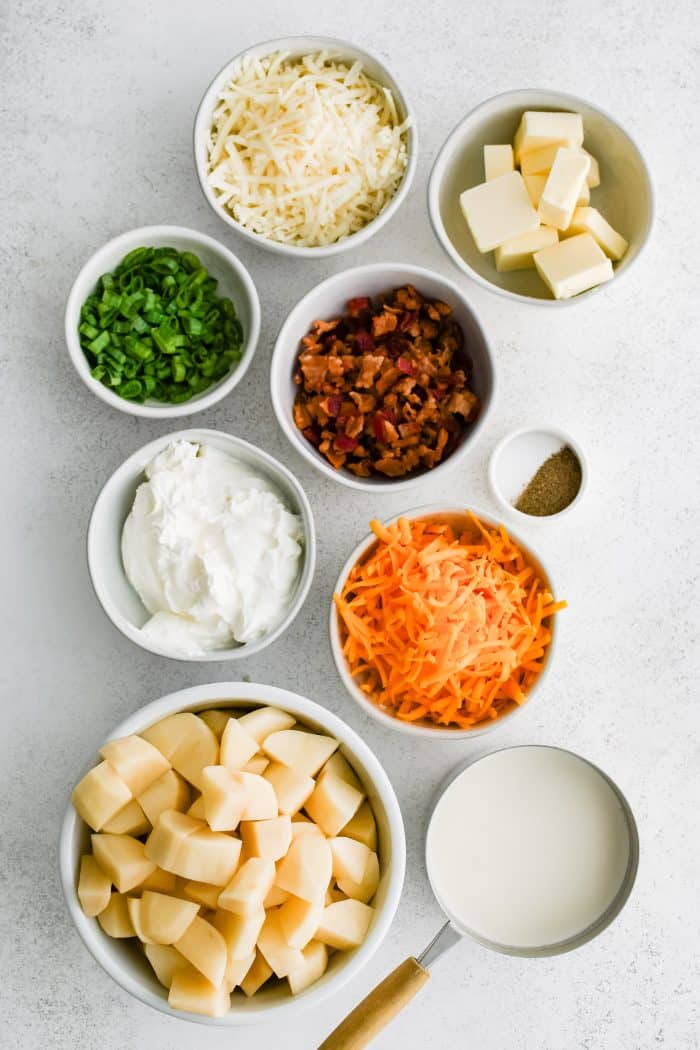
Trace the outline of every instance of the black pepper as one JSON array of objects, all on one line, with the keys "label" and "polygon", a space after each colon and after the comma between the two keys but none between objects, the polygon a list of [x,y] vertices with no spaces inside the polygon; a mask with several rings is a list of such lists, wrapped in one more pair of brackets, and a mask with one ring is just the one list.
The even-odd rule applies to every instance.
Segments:
[{"label": "black pepper", "polygon": [[580,461],[571,448],[566,446],[551,455],[540,467],[521,493],[515,504],[515,508],[523,513],[539,517],[548,516],[561,512],[574,500],[581,486],[582,474]]}]

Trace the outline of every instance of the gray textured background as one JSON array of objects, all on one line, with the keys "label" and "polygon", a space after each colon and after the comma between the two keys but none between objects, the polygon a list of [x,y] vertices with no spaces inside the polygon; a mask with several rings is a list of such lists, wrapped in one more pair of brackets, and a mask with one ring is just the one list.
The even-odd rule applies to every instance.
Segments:
[{"label": "gray textured background", "polygon": [[[3,637],[0,838],[0,1046],[174,1050],[275,1047],[308,1050],[391,965],[425,945],[441,921],[423,870],[422,845],[430,796],[450,767],[477,749],[467,743],[415,744],[368,721],[343,692],[329,656],[325,627],[330,590],[347,551],[365,534],[367,519],[444,496],[493,509],[484,484],[488,454],[508,427],[545,420],[570,428],[591,453],[592,485],[580,513],[535,538],[571,608],[561,617],[561,645],[554,670],[531,708],[491,743],[548,742],[578,750],[610,771],[626,792],[639,818],[643,855],[636,892],[626,911],[600,940],[569,956],[534,962],[498,957],[465,942],[442,961],[420,999],[375,1043],[386,1050],[478,1046],[483,1050],[689,1050],[698,1046],[698,810],[700,806],[697,680],[697,426],[700,401],[698,259],[698,18],[695,4],[521,2],[459,3],[259,0],[256,4],[123,1],[119,4],[4,0],[0,156],[4,187],[0,205],[3,430]],[[364,735],[384,763],[399,795],[407,826],[409,859],[405,892],[391,934],[367,970],[321,1010],[284,1029],[207,1030],[159,1015],[129,998],[96,967],[71,927],[57,881],[55,844],[60,820],[74,777],[110,728],[138,706],[172,689],[238,675],[291,687],[328,705]],[[289,449],[270,412],[267,379],[272,342],[285,312],[314,282],[351,264],[392,258],[423,263],[461,280],[433,239],[425,208],[426,179],[436,151],[456,121],[479,101],[504,89],[539,85],[577,93],[611,110],[638,139],[651,164],[658,193],[658,220],[653,246],[628,278],[577,309],[551,312],[515,305],[467,286],[493,342],[500,381],[500,401],[473,457],[446,482],[425,481],[412,497],[366,499],[323,481]],[[62,313],[69,286],[85,258],[111,236],[137,225],[177,222],[214,234],[241,256],[258,284],[263,310],[262,336],[254,365],[235,394],[191,423],[225,429],[258,443],[296,470],[313,502],[320,542],[318,571],[306,605],[293,628],[265,654],[232,668],[168,662],[132,647],[105,620],[92,593],[85,566],[85,531],[92,503],[106,477],[133,449],[177,426],[135,419],[108,409],[86,391],[71,367],[62,338]],[[262,38],[307,31],[350,38],[384,56],[413,97],[420,126],[421,156],[414,188],[397,218],[367,246],[328,262],[293,265],[240,242],[206,207],[194,177],[189,136],[195,107],[213,73],[237,50]]]}]

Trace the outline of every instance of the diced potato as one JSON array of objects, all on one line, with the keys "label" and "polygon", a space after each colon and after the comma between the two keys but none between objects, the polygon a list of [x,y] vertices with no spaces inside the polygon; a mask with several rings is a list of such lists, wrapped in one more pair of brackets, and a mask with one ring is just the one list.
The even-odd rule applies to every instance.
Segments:
[{"label": "diced potato", "polygon": [[344,950],[355,948],[362,944],[366,936],[373,914],[373,908],[357,900],[348,899],[331,904],[325,907],[320,924],[315,934],[316,939],[332,947]]},{"label": "diced potato", "polygon": [[169,869],[188,880],[224,886],[230,881],[239,864],[242,841],[228,834],[213,831],[206,827],[184,838],[180,845],[176,856]]},{"label": "diced potato", "polygon": [[102,830],[109,833],[120,834],[127,834],[137,837],[148,833],[151,829],[151,825],[137,799],[133,799],[108,821],[104,825]]},{"label": "diced potato", "polygon": [[297,773],[282,764],[273,761],[266,769],[263,776],[272,786],[275,792],[280,813],[284,814],[293,815],[302,808],[314,790],[315,782],[311,777]]},{"label": "diced potato", "polygon": [[312,835],[302,835],[293,840],[285,857],[279,862],[275,879],[275,884],[295,896],[310,902],[321,901],[332,876],[332,854],[327,841],[323,837]]},{"label": "diced potato", "polygon": [[336,836],[357,812],[364,798],[361,792],[335,775],[329,773],[318,782],[313,792],[304,805],[306,812],[321,828],[327,836]]},{"label": "diced potato", "polygon": [[187,811],[188,815],[200,820],[206,821],[206,813],[205,808],[204,797],[201,793],[194,802],[190,806]]},{"label": "diced potato", "polygon": [[266,737],[263,743],[263,749],[270,758],[296,771],[301,775],[313,777],[338,747],[340,742],[330,737],[295,729],[289,729],[272,733]]},{"label": "diced potato", "polygon": [[326,906],[337,901],[347,899],[347,895],[335,885],[332,884],[327,891],[324,900],[324,905]]},{"label": "diced potato", "polygon": [[307,818],[299,819],[300,814],[296,814],[292,819],[291,828],[292,839],[302,835],[311,834],[325,838],[324,834],[316,824]]},{"label": "diced potato", "polygon": [[232,992],[236,986],[240,985],[243,980],[250,969],[256,956],[254,949],[249,955],[242,959],[235,959],[229,956],[227,962],[223,983],[227,991]]},{"label": "diced potato", "polygon": [[344,756],[341,751],[337,750],[328,760],[321,770],[317,779],[320,779],[326,775],[332,773],[352,786],[359,791],[364,791],[361,782],[349,763]]},{"label": "diced potato", "polygon": [[229,718],[221,738],[220,753],[220,763],[230,771],[235,772],[243,768],[246,764],[259,750],[258,741],[246,731],[237,718]]},{"label": "diced potato", "polygon": [[93,830],[98,831],[132,799],[132,792],[108,762],[102,761],[88,772],[75,787],[72,793],[72,802],[78,814]]},{"label": "diced potato", "polygon": [[182,888],[182,893],[187,899],[195,902],[208,909],[216,909],[218,905],[218,898],[224,887],[194,880],[190,880],[185,882]]},{"label": "diced potato", "polygon": [[266,897],[263,903],[265,909],[276,907],[282,904],[289,898],[290,894],[286,891],[275,885],[273,885]]},{"label": "diced potato", "polygon": [[252,997],[273,974],[272,968],[269,966],[261,952],[257,949],[254,961],[252,964],[245,977],[240,983],[241,989],[247,997]]},{"label": "diced potato", "polygon": [[190,712],[182,712],[168,717],[145,731],[142,736],[160,750],[169,760],[176,771],[194,786],[201,790],[201,774],[204,767],[217,764],[219,751],[218,739],[206,723]]},{"label": "diced potato", "polygon": [[83,911],[89,917],[97,916],[109,906],[111,895],[111,880],[102,870],[92,855],[84,855],[81,859],[77,893]]},{"label": "diced potato", "polygon": [[159,816],[166,810],[175,810],[183,812],[187,809],[191,795],[190,788],[184,779],[172,768],[155,781],[138,796],[138,801],[151,825],[155,826]]},{"label": "diced potato", "polygon": [[104,932],[112,938],[127,938],[136,936],[129,914],[126,895],[119,893],[112,893],[107,907],[97,916],[97,920]]},{"label": "diced potato", "polygon": [[157,866],[152,873],[142,882],[132,889],[132,893],[137,894],[147,890],[168,894],[174,894],[177,886],[177,877],[172,873],[167,871]]},{"label": "diced potato", "polygon": [[119,893],[127,893],[137,886],[155,870],[156,864],[146,856],[143,843],[129,835],[117,835],[105,833],[92,834],[92,846],[95,859],[102,870],[112,881]]},{"label": "diced potato", "polygon": [[170,988],[175,973],[189,966],[183,956],[174,948],[168,945],[146,944],[144,950],[147,958],[159,982],[166,988]]},{"label": "diced potato", "polygon": [[232,831],[237,828],[248,800],[248,794],[245,786],[239,778],[235,778],[226,766],[222,765],[205,767],[202,771],[202,796],[206,820],[213,831]]},{"label": "diced potato", "polygon": [[371,854],[369,848],[362,843],[349,837],[341,836],[328,839],[333,859],[333,877],[340,883],[340,879],[348,879],[358,883],[362,882]]},{"label": "diced potato", "polygon": [[146,740],[155,747],[170,761],[178,749],[187,741],[188,737],[196,739],[199,732],[199,725],[202,721],[196,715],[190,712],[180,712],[167,717],[154,724],[140,734]]},{"label": "diced potato", "polygon": [[286,712],[274,707],[260,707],[241,716],[238,720],[241,726],[261,745],[267,736],[274,732],[290,728],[295,724],[295,718]]},{"label": "diced potato", "polygon": [[230,719],[230,715],[227,711],[216,709],[211,709],[206,711],[198,713],[198,716],[207,724],[219,741],[220,741],[227,723]]},{"label": "diced potato", "polygon": [[372,851],[377,851],[377,830],[376,823],[370,803],[366,800],[352,818],[341,830],[340,834],[364,843]]},{"label": "diced potato", "polygon": [[176,874],[181,874],[174,866],[179,851],[182,844],[187,837],[206,827],[204,822],[172,809],[167,809],[160,814],[154,825],[145,845],[146,856],[160,867]]},{"label": "diced potato", "polygon": [[244,862],[219,896],[219,908],[241,915],[249,915],[259,911],[275,880],[276,870],[273,861],[253,856]]},{"label": "diced potato", "polygon": [[375,852],[370,852],[368,862],[362,879],[358,881],[347,878],[338,879],[338,887],[347,896],[365,903],[369,903],[376,893],[380,879],[380,870],[378,857]]},{"label": "diced potato", "polygon": [[126,900],[128,913],[136,935],[142,944],[150,944],[154,943],[143,928],[142,919],[143,907],[142,900],[137,897],[127,896]]},{"label": "diced potato", "polygon": [[263,754],[258,754],[252,758],[241,768],[241,772],[246,772],[261,775],[270,764],[270,760]]},{"label": "diced potato", "polygon": [[262,907],[257,910],[246,915],[240,915],[221,909],[217,910],[211,920],[212,924],[217,928],[222,935],[226,944],[229,958],[239,960],[247,957],[254,953],[259,933],[265,920],[265,911]]},{"label": "diced potato", "polygon": [[325,972],[328,962],[328,952],[326,944],[313,940],[302,950],[303,963],[289,970],[287,977],[292,994],[296,995],[317,981]]},{"label": "diced potato", "polygon": [[285,940],[290,947],[303,950],[313,937],[323,917],[324,905],[323,900],[310,902],[292,895],[278,910],[280,929]]},{"label": "diced potato", "polygon": [[215,986],[219,987],[223,981],[227,960],[226,944],[220,932],[210,923],[200,917],[196,916],[184,933],[174,944],[175,948],[202,974]]},{"label": "diced potato", "polygon": [[279,811],[278,802],[275,791],[271,783],[258,774],[241,772],[234,774],[235,778],[240,780],[245,790],[247,797],[242,816],[242,820],[250,821],[271,819],[278,816]]},{"label": "diced potato", "polygon": [[291,971],[303,965],[303,957],[300,949],[290,948],[286,941],[282,932],[278,910],[271,910],[267,914],[258,939],[258,948],[278,978],[283,978]]},{"label": "diced potato", "polygon": [[224,1017],[230,1008],[230,996],[222,982],[218,988],[213,985],[195,968],[189,966],[174,973],[169,993],[168,1002],[172,1009],[215,1017]]},{"label": "diced potato", "polygon": [[172,945],[182,937],[199,912],[199,905],[191,901],[151,891],[145,891],[141,899],[141,925],[148,940],[154,943]]},{"label": "diced potato", "polygon": [[101,757],[109,762],[134,796],[138,795],[170,768],[170,762],[158,749],[146,740],[136,735],[108,741],[100,750]]},{"label": "diced potato", "polygon": [[273,861],[277,861],[287,853],[292,839],[291,820],[288,815],[282,815],[267,820],[243,821],[240,826],[240,834],[245,849],[251,857],[260,857]]}]

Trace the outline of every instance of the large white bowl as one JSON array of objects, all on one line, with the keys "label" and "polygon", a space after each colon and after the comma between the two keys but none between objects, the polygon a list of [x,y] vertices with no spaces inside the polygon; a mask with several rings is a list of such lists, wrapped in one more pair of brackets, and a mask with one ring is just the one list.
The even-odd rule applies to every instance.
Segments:
[{"label": "large white bowl", "polygon": [[[342,647],[339,619],[333,600],[331,600],[329,628],[331,649],[338,672],[349,694],[365,712],[383,725],[401,733],[426,740],[471,739],[489,733],[510,722],[521,711],[529,705],[548,674],[552,663],[557,633],[556,615],[551,620],[551,638],[543,669],[522,705],[517,705],[497,719],[471,729],[440,727],[428,720],[405,722],[374,704],[359,687],[349,671]],[[412,520],[422,518],[452,519],[465,516],[466,508],[443,504],[431,504],[409,510],[390,519],[386,524],[394,524],[401,516]],[[378,541],[374,534],[370,534],[357,545],[343,565],[333,592],[341,593],[350,572],[356,563],[365,559]],[[527,554],[539,570],[551,593],[555,594],[552,576],[539,554],[535,553],[530,544],[523,542],[514,531],[509,528],[509,534]],[[486,524],[497,526],[502,524],[491,515],[471,505],[470,510]]]},{"label": "large white bowl", "polygon": [[[183,227],[158,225],[135,229],[115,237],[89,258],[78,275],[70,291],[65,312],[65,337],[71,360],[84,384],[105,403],[121,411],[136,416],[165,419],[186,416],[209,408],[231,392],[242,380],[249,366],[258,342],[260,327],[260,304],[255,286],[247,270],[234,254],[211,237]],[[241,357],[226,376],[187,402],[175,404],[148,399],[142,404],[122,398],[91,375],[90,365],[80,345],[78,329],[81,309],[88,296],[93,292],[100,276],[113,270],[131,250],[140,247],[172,247],[181,252],[188,251],[197,255],[211,275],[218,280],[217,294],[232,299],[243,330]]]},{"label": "large white bowl", "polygon": [[[506,92],[489,99],[470,112],[452,131],[435,160],[428,185],[428,210],[433,229],[444,250],[460,270],[485,288],[514,300],[556,307],[573,305],[617,283],[638,258],[649,237],[654,217],[654,195],[649,171],[639,148],[630,135],[605,111],[578,97],[548,90],[527,89]],[[492,252],[482,254],[477,249],[459,206],[459,196],[466,189],[483,182],[483,145],[488,144],[511,143],[524,110],[561,110],[581,112],[584,126],[584,146],[600,161],[601,185],[592,191],[591,202],[629,242],[629,248],[622,261],[614,265],[615,273],[613,280],[567,300],[555,300],[535,270],[497,273]]]},{"label": "large white bowl", "polygon": [[[130,640],[144,649],[162,656],[190,661],[207,662],[248,658],[272,643],[292,622],[303,605],[313,578],[316,554],[315,528],[310,503],[301,485],[289,470],[266,452],[232,435],[210,429],[189,429],[165,435],[147,444],[131,455],[106,482],[95,503],[88,528],[87,551],[89,573],[97,597],[109,619]],[[234,647],[211,650],[198,655],[178,656],[161,648],[145,635],[141,629],[150,616],[126,576],[121,555],[121,538],[123,526],[131,508],[138,486],[144,479],[144,469],[148,462],[169,444],[179,440],[208,444],[237,459],[271,481],[292,511],[301,516],[304,533],[303,564],[292,600],[284,617],[275,629],[259,640]]]},{"label": "large white bowl", "polygon": [[[361,780],[377,820],[382,875],[374,903],[375,911],[365,943],[353,952],[334,954],[324,977],[294,998],[283,987],[264,989],[250,1000],[235,992],[230,1012],[221,1019],[174,1011],[167,1004],[167,994],[132,943],[110,938],[103,932],[96,919],[85,917],[78,900],[76,889],[81,855],[89,851],[89,831],[69,803],[61,829],[59,845],[60,876],[69,911],[81,938],[98,963],[124,989],[145,1004],[176,1018],[223,1027],[260,1023],[297,1015],[303,1010],[315,1006],[349,982],[373,956],[387,934],[397,908],[404,879],[406,846],[402,817],[393,788],[378,759],[360,737],[339,718],[316,703],[290,691],[261,684],[225,682],[192,687],[164,697],[140,709],[114,729],[108,740],[140,732],[164,717],[180,711],[197,711],[215,707],[251,708],[265,704],[281,707],[315,730],[332,735],[341,742],[341,750]],[[76,780],[94,764],[94,759],[76,773]]]},{"label": "large white bowl", "polygon": [[[405,94],[385,65],[373,55],[343,40],[324,36],[293,36],[264,41],[239,53],[219,71],[207,89],[197,111],[194,127],[194,156],[197,175],[205,198],[217,216],[244,238],[260,247],[279,254],[311,259],[338,254],[363,244],[382,228],[396,212],[407,195],[416,170],[418,146],[417,132],[411,108]],[[411,123],[406,133],[407,151],[407,163],[402,180],[393,197],[375,219],[348,237],[327,246],[307,247],[279,242],[252,232],[236,220],[219,202],[208,180],[208,154],[207,139],[213,115],[221,92],[229,81],[237,74],[243,60],[248,57],[262,58],[279,51],[288,52],[292,58],[322,51],[332,52],[334,56],[351,64],[360,61],[366,74],[373,80],[391,90],[400,121],[411,118]]]},{"label": "large white bowl", "polygon": [[[365,265],[343,271],[327,279],[307,293],[291,311],[281,328],[276,341],[270,371],[271,398],[277,420],[292,446],[325,476],[348,487],[367,492],[395,491],[417,485],[426,476],[434,477],[464,459],[472,448],[493,404],[495,389],[494,365],[489,343],[478,318],[466,295],[455,283],[436,272],[414,265],[388,262]],[[292,378],[301,342],[315,320],[333,318],[346,312],[347,300],[357,296],[376,296],[408,283],[415,285],[418,291],[429,297],[445,301],[453,308],[453,316],[462,328],[465,339],[465,357],[471,361],[470,386],[479,397],[481,405],[477,420],[466,427],[457,446],[450,456],[427,473],[419,473],[405,478],[357,477],[345,468],[336,470],[303,436],[294,423],[293,408],[297,388]]]}]

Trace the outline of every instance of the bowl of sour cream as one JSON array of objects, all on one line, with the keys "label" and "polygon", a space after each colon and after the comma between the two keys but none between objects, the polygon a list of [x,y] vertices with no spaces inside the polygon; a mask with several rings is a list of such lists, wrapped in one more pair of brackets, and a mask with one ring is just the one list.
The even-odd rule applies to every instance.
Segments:
[{"label": "bowl of sour cream", "polygon": [[94,506],[87,536],[88,568],[96,596],[112,623],[134,643],[158,655],[189,661],[231,660],[247,657],[269,645],[291,624],[306,598],[314,573],[316,546],[312,509],[300,484],[287,468],[262,450],[234,436],[214,430],[192,429],[166,435],[144,446],[127,459],[106,482]]}]

